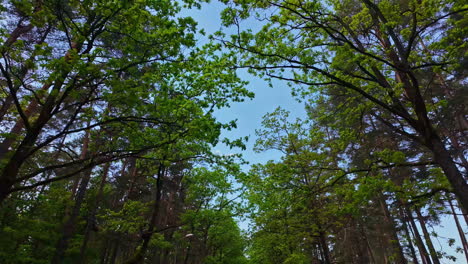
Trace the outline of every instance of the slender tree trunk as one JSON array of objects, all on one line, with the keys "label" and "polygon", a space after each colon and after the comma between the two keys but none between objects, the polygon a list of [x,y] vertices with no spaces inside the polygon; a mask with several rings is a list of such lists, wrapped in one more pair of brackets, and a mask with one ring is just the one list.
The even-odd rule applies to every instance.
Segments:
[{"label": "slender tree trunk", "polygon": [[86,259],[85,255],[88,241],[92,230],[92,228],[95,224],[96,216],[98,207],[103,198],[103,192],[107,177],[110,166],[110,162],[104,165],[100,183],[96,197],[96,199],[92,209],[90,211],[84,234],[83,241],[80,251],[80,256],[77,260],[77,263],[86,263],[85,259]]},{"label": "slender tree trunk", "polygon": [[433,244],[426,226],[425,221],[419,209],[415,209],[415,212],[420,223],[421,229],[423,233],[424,237],[430,253],[431,258],[434,264],[440,264],[440,262],[436,251]]},{"label": "slender tree trunk", "polygon": [[[21,86],[23,80],[27,74],[30,69],[30,65],[26,65],[22,65],[18,73],[15,74],[13,78],[16,79],[21,80],[20,84],[16,84],[12,79],[12,76],[7,73],[9,72],[4,72],[4,77],[8,80],[7,85],[9,89],[8,94],[0,108],[0,123],[13,105],[15,101],[16,94]],[[20,36],[29,32],[33,29],[33,26],[30,24],[26,26],[22,26],[19,23],[16,29],[12,33],[5,43],[3,47],[10,47],[14,43],[15,43]],[[36,44],[41,45],[46,39],[51,30],[52,26],[50,24]],[[42,1],[38,1],[34,13],[38,12],[42,7]],[[34,54],[28,59],[32,61],[35,60],[35,55]],[[33,101],[37,101],[34,98]],[[0,46],[0,51],[2,48]]]},{"label": "slender tree trunk", "polygon": [[88,184],[91,176],[92,168],[91,168],[84,172],[76,197],[75,202],[73,209],[71,213],[67,218],[63,227],[62,231],[62,235],[58,242],[56,246],[56,250],[53,258],[51,262],[53,264],[59,264],[63,262],[64,255],[66,250],[68,249],[69,241],[72,237],[76,229],[77,219],[78,218],[82,203],[83,203]]},{"label": "slender tree trunk", "polygon": [[112,255],[110,257],[110,261],[107,263],[114,264],[116,261],[120,245],[118,240],[115,241],[115,245],[112,249]]},{"label": "slender tree trunk", "polygon": [[418,261],[415,249],[411,240],[411,235],[408,227],[406,218],[401,208],[399,210],[401,220],[403,224],[403,228],[405,232],[406,238],[407,236],[408,246],[410,250],[413,261],[414,264],[419,264],[419,261]]},{"label": "slender tree trunk", "polygon": [[[31,24],[26,25],[22,25],[22,23],[25,18],[24,17],[20,19],[20,20],[16,27],[9,36],[4,43],[2,48],[5,47],[11,47],[21,36],[26,34],[31,31],[34,27],[34,25],[30,23]],[[34,7],[33,14],[37,14],[42,9],[43,1],[44,0],[38,0],[34,1]]]},{"label": "slender tree trunk", "polygon": [[450,197],[448,197],[448,201],[454,218],[461,241],[463,246],[465,257],[468,264],[468,245],[466,237],[462,227],[461,226],[455,211],[452,201]]},{"label": "slender tree trunk", "polygon": [[432,264],[430,258],[420,234],[413,217],[412,213],[409,208],[405,206],[405,209],[407,217],[410,223],[411,227],[413,231],[413,236],[415,239],[422,261],[423,264]]},{"label": "slender tree trunk", "polygon": [[322,247],[323,255],[324,259],[323,259],[325,264],[331,264],[330,254],[328,246],[326,240],[324,232],[320,232],[320,238],[319,236],[320,241],[321,249]]},{"label": "slender tree trunk", "polygon": [[109,248],[111,244],[111,241],[107,240],[104,243],[104,247],[105,248],[101,249],[101,253],[100,264],[105,264],[107,260],[108,256]]},{"label": "slender tree trunk", "polygon": [[[57,264],[62,263],[65,252],[68,247],[69,240],[73,235],[75,231],[77,218],[78,218],[82,203],[84,201],[85,195],[89,181],[91,176],[92,168],[91,168],[82,173],[81,182],[76,194],[76,196],[72,194],[72,198],[75,198],[75,203],[70,213],[68,213],[66,209],[65,217],[65,221],[62,230],[62,235],[57,244],[55,253],[51,263]],[[90,132],[88,129],[84,135],[82,147],[81,157],[88,157],[88,149],[90,137]]]},{"label": "slender tree trunk", "polygon": [[[22,18],[15,29],[13,30],[2,46],[0,46],[0,50],[2,54],[18,40],[21,36],[26,34],[30,32],[34,27],[32,24],[24,25],[22,25],[22,20],[24,20],[24,18]],[[0,121],[2,121],[4,117],[13,103],[13,97],[11,94],[11,90],[10,93],[5,99],[1,107],[0,108]],[[16,90],[11,87],[9,88],[15,90]]]},{"label": "slender tree trunk", "polygon": [[360,232],[364,240],[365,245],[366,249],[366,253],[368,254],[368,257],[365,257],[364,260],[367,263],[376,263],[368,237],[363,226],[363,225],[360,224]]},{"label": "slender tree trunk", "polygon": [[380,200],[381,207],[384,214],[385,221],[387,226],[385,229],[389,234],[390,243],[392,246],[392,252],[396,257],[395,261],[397,262],[395,263],[407,263],[407,261],[405,257],[404,258],[403,250],[399,241],[398,235],[395,226],[396,225],[388,209],[387,205],[386,200],[383,194],[380,194],[379,200]]},{"label": "slender tree trunk", "polygon": [[[87,130],[83,141],[80,157],[80,159],[85,159],[88,155],[89,144],[90,138],[89,130]],[[81,179],[78,174],[74,178],[73,183],[71,189],[71,198],[74,199]],[[89,126],[89,121],[87,125]]]},{"label": "slender tree trunk", "polygon": [[460,203],[458,199],[457,202],[458,206],[457,206],[461,211],[466,224],[468,227],[468,211],[464,209],[461,205],[460,207]]},{"label": "slender tree trunk", "polygon": [[129,186],[125,200],[126,199],[130,199],[130,200],[134,198],[134,190],[137,179],[137,175],[138,169],[136,162],[136,158],[131,158],[131,159],[129,163]]},{"label": "slender tree trunk", "polygon": [[161,164],[158,169],[158,174],[156,182],[156,192],[155,203],[148,229],[142,236],[143,241],[140,248],[136,252],[131,259],[125,262],[127,264],[136,264],[143,263],[146,252],[148,249],[149,243],[155,231],[161,205],[162,188],[162,184],[163,178],[165,171],[164,167]]},{"label": "slender tree trunk", "polygon": [[187,248],[185,253],[184,262],[182,263],[187,264],[188,264],[189,257],[191,253],[191,244],[189,244]]}]

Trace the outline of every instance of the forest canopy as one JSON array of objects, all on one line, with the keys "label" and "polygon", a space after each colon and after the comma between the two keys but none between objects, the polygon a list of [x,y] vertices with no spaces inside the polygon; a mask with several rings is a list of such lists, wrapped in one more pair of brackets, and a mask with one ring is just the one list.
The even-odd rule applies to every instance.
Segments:
[{"label": "forest canopy", "polygon": [[[467,139],[468,6],[461,0],[346,0],[300,1],[292,0],[182,1],[160,0],[85,1],[73,0],[0,0],[0,263],[185,263],[329,263],[461,263],[468,258],[468,183]],[[264,163],[243,159],[247,138],[224,138],[224,131],[237,129],[236,120],[221,122],[216,113],[253,98],[256,91],[248,85],[248,80],[263,79],[275,89],[289,89],[306,110],[304,115],[294,120],[289,110],[279,107],[265,115],[256,133],[254,151],[267,155],[273,151],[282,156]],[[213,4],[220,6],[221,29],[209,37],[189,13]],[[223,144],[235,154],[223,154],[213,150]],[[452,229],[451,237],[438,236],[438,230]]]}]

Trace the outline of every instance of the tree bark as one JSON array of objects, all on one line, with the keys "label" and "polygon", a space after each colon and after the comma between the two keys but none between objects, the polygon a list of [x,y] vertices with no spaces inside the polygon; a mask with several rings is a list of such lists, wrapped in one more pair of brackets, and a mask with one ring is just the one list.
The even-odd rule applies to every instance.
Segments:
[{"label": "tree bark", "polygon": [[453,191],[457,198],[460,202],[460,206],[464,208],[465,211],[468,211],[468,185],[465,180],[463,176],[456,166],[452,158],[446,149],[443,143],[439,137],[433,136],[431,139],[431,143],[429,147],[433,152],[434,156],[434,160],[438,163],[444,172],[452,187]]},{"label": "tree bark", "polygon": [[[433,153],[435,162],[437,162],[444,172],[452,187],[455,194],[460,201],[463,207],[468,211],[468,185],[464,177],[456,165],[453,159],[447,150],[440,136],[435,129],[428,115],[426,104],[420,90],[420,84],[418,79],[412,69],[412,65],[407,61],[404,47],[400,40],[392,29],[389,26],[386,30],[385,43],[384,48],[388,50],[389,58],[395,65],[394,71],[398,81],[402,83],[405,94],[411,103],[412,112],[417,116],[416,120],[409,115],[407,110],[403,113],[394,108],[399,116],[407,120],[408,124],[414,128],[423,140],[426,147]],[[368,0],[364,0],[365,5],[376,13],[371,16],[377,24],[385,23],[386,19],[378,5]],[[389,45],[392,39],[394,45]]]}]

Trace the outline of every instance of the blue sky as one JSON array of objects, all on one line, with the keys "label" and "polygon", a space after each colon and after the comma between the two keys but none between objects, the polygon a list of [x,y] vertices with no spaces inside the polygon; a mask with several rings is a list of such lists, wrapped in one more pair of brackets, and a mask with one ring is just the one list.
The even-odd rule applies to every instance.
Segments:
[{"label": "blue sky", "polygon": [[[243,71],[239,72],[241,78],[250,82],[247,88],[255,93],[254,99],[239,103],[233,103],[229,109],[224,109],[216,111],[216,117],[221,121],[226,122],[234,119],[238,119],[237,128],[231,131],[224,131],[222,138],[227,137],[233,139],[249,136],[249,141],[247,144],[247,150],[242,151],[243,157],[252,164],[259,163],[264,163],[269,160],[276,160],[281,157],[281,153],[274,151],[270,151],[259,153],[253,152],[253,147],[256,138],[255,134],[255,130],[261,128],[262,117],[266,114],[274,111],[278,106],[291,112],[290,118],[305,117],[304,105],[297,102],[291,95],[290,89],[283,81],[277,81],[273,82],[273,88],[269,87],[266,82]],[[193,17],[198,23],[199,29],[203,28],[208,35],[213,33],[221,28],[220,12],[224,9],[224,5],[215,0],[208,4],[203,4],[201,10],[186,10],[180,15]],[[457,257],[457,264],[461,264],[466,263],[465,257],[461,253],[456,253],[454,248],[447,247],[446,238],[453,238],[460,241],[452,216],[441,216],[442,222],[434,231],[438,233],[439,237],[432,239],[436,250],[444,250],[448,253]],[[235,149],[231,150],[220,143],[214,150],[223,154],[236,153],[240,151]],[[261,25],[252,20],[244,25],[245,29],[258,29]],[[200,36],[199,43],[206,43],[207,37]],[[441,263],[455,263],[446,259],[441,259]],[[245,228],[245,224],[241,223],[241,227]],[[464,219],[459,218],[462,224]],[[229,29],[224,31],[229,33]],[[248,166],[243,168],[248,170]]]},{"label": "blue sky", "polygon": [[[291,118],[293,118],[305,115],[304,106],[296,101],[291,95],[290,89],[284,82],[278,81],[273,81],[274,87],[272,88],[264,81],[249,74],[243,70],[239,70],[239,76],[244,80],[248,80],[249,84],[247,88],[255,93],[254,99],[239,103],[232,103],[230,108],[218,110],[215,114],[218,119],[222,122],[227,122],[231,120],[237,119],[237,129],[230,131],[224,131],[222,138],[226,137],[232,139],[249,136],[249,140],[247,144],[247,150],[242,152],[245,159],[251,163],[263,163],[272,159],[279,159],[280,153],[274,151],[270,151],[263,153],[256,153],[252,150],[255,142],[255,129],[259,129],[261,126],[262,117],[266,114],[273,111],[278,107],[291,111]],[[207,36],[217,31],[221,28],[220,12],[224,9],[224,5],[216,1],[207,4],[203,4],[201,10],[196,10],[184,11],[182,15],[192,16],[198,23],[199,28],[203,28],[207,34],[205,37],[201,36],[198,43],[205,43],[208,38]],[[235,149],[231,150],[219,143],[215,148],[215,151],[225,154],[234,153],[240,151]],[[253,21],[245,25],[250,28],[259,28],[260,25]],[[223,29],[229,33],[229,29]]]}]

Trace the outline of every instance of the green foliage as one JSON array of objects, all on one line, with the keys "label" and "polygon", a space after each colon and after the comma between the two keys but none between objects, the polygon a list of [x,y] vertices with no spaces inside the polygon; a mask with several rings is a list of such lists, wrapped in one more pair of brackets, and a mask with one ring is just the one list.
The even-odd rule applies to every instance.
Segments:
[{"label": "green foliage", "polygon": [[[0,263],[56,263],[60,262],[107,263],[341,263],[406,262],[415,234],[413,210],[424,214],[418,220],[421,227],[440,225],[440,214],[451,213],[444,204],[454,191],[462,199],[450,171],[466,172],[463,134],[466,129],[466,102],[467,31],[466,4],[457,0],[361,1],[254,1],[250,0],[222,1],[229,6],[221,14],[224,27],[237,26],[233,36],[218,31],[205,46],[197,45],[198,34],[204,34],[193,18],[180,16],[181,8],[200,8],[206,0],[44,1],[0,1],[1,76],[0,160]],[[215,111],[255,96],[237,74],[238,68],[247,68],[250,73],[266,80],[273,86],[273,79],[285,80],[298,100],[305,103],[307,115],[292,121],[288,111],[278,108],[264,116],[254,151],[279,151],[284,155],[278,160],[252,166],[249,172],[242,171],[240,154],[221,156],[212,153],[212,148],[219,143],[245,150],[248,138],[220,139],[222,130],[236,129],[236,119],[223,123],[216,119]],[[256,32],[250,29],[242,31],[242,20],[261,19],[261,28]],[[239,225],[247,216],[251,222],[249,233],[240,230]],[[443,252],[431,252],[433,258],[456,258]],[[417,242],[419,252],[426,248]],[[450,238],[447,245],[454,246],[454,240]]]},{"label": "green foliage", "polygon": [[137,233],[142,227],[145,223],[145,213],[147,213],[149,209],[148,206],[139,201],[129,201],[124,204],[122,210],[115,212],[111,210],[106,210],[99,218],[106,223],[103,230],[106,230],[125,234],[132,233]]}]

